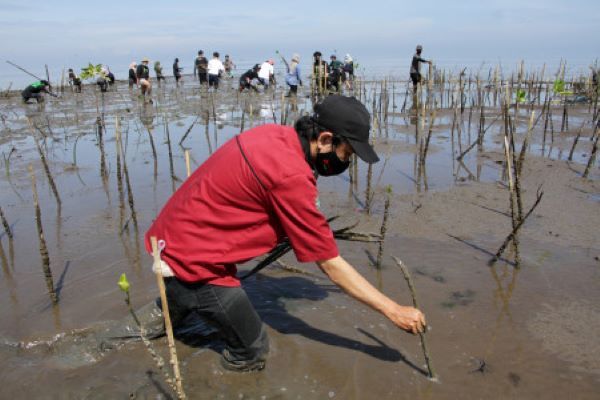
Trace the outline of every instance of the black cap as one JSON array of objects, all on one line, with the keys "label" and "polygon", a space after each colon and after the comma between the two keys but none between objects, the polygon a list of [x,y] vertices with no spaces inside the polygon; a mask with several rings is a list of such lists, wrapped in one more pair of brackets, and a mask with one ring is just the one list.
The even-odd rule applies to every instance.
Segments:
[{"label": "black cap", "polygon": [[370,119],[370,114],[364,105],[354,97],[346,97],[338,95],[332,95],[325,98],[322,102],[315,105],[314,108],[315,114],[314,118],[316,122],[336,135],[345,138],[351,145],[355,153],[364,161],[368,163],[374,163],[380,160],[373,148],[369,143]]}]

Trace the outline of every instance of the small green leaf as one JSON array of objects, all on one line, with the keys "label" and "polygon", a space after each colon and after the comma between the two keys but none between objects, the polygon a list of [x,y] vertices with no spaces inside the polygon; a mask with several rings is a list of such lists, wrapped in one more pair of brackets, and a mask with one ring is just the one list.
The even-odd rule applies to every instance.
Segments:
[{"label": "small green leaf", "polygon": [[118,285],[123,292],[128,293],[129,291],[130,285],[128,281],[125,273],[122,273],[119,279],[118,284]]},{"label": "small green leaf", "polygon": [[525,90],[521,89],[519,89],[516,93],[517,98],[517,102],[522,103],[524,103],[526,100],[526,94]]}]

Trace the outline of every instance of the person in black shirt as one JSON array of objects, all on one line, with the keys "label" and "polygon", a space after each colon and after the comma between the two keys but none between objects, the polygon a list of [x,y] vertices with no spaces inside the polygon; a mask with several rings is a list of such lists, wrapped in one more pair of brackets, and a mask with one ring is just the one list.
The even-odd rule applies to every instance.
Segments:
[{"label": "person in black shirt", "polygon": [[44,101],[42,93],[47,93],[53,95],[49,90],[50,86],[48,80],[41,80],[33,83],[26,87],[21,93],[24,103],[28,103],[29,99],[34,98],[39,103]]},{"label": "person in black shirt", "polygon": [[412,80],[413,84],[413,90],[415,94],[417,92],[418,84],[421,82],[420,65],[421,62],[427,63],[431,65],[433,62],[421,58],[422,46],[418,45],[416,48],[416,52],[412,59],[410,71],[410,76]]},{"label": "person in black shirt", "polygon": [[254,89],[257,93],[258,91],[257,87],[251,84],[253,79],[258,79],[258,72],[260,68],[260,64],[255,64],[253,67],[240,76],[239,83],[240,86],[239,91],[241,92],[245,89]]},{"label": "person in black shirt", "polygon": [[177,58],[175,58],[173,65],[173,74],[175,78],[176,82],[176,85],[178,85],[179,81],[181,78],[181,72],[183,68],[180,68],[179,65],[179,59]]},{"label": "person in black shirt", "polygon": [[194,65],[194,75],[198,74],[197,75],[199,80],[201,84],[206,83],[208,79],[207,74],[208,61],[204,55],[203,50],[198,51],[198,55],[195,60]]},{"label": "person in black shirt", "polygon": [[[145,57],[137,68],[136,74],[141,88],[141,93],[145,100],[147,94],[148,98],[151,95],[152,87],[150,80],[149,66],[149,60]],[[147,102],[152,103],[151,98]]]},{"label": "person in black shirt", "polygon": [[72,68],[69,68],[68,73],[69,83],[74,91],[78,93],[81,93],[82,85],[81,79],[75,74]]}]

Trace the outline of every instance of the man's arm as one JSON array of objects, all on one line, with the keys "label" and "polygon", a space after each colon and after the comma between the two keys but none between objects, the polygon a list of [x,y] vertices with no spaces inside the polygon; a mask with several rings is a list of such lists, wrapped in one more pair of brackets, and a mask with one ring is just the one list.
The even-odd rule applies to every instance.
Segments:
[{"label": "man's arm", "polygon": [[331,259],[321,261],[317,261],[317,265],[322,269],[335,284],[339,286],[347,293],[356,299],[369,306],[373,309],[381,313],[389,319],[397,326],[404,330],[415,334],[424,331],[426,323],[424,314],[416,308],[408,306],[401,306],[386,296],[374,287],[347,262],[340,255]]}]

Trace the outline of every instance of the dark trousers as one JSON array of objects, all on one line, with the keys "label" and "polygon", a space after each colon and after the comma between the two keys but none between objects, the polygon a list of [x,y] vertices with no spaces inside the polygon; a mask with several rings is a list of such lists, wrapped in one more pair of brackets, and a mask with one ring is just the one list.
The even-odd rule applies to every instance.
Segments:
[{"label": "dark trousers", "polygon": [[209,73],[208,78],[209,87],[215,87],[215,89],[218,89],[219,81],[219,75],[210,74]]},{"label": "dark trousers", "polygon": [[181,322],[191,313],[197,313],[205,320],[219,330],[221,337],[224,341],[228,355],[222,355],[230,361],[254,361],[265,360],[269,347],[267,334],[262,322],[248,298],[244,290],[240,287],[226,287],[199,283],[191,284],[180,281],[175,278],[166,278],[165,282],[170,314],[174,326]]},{"label": "dark trousers", "polygon": [[198,71],[199,82],[202,84],[207,82],[207,75],[206,71]]},{"label": "dark trousers", "polygon": [[44,99],[42,95],[42,93],[35,93],[27,91],[24,91],[20,94],[22,94],[23,102],[28,102],[28,100],[32,98],[37,100],[36,101],[39,103],[43,101],[44,101]]}]

